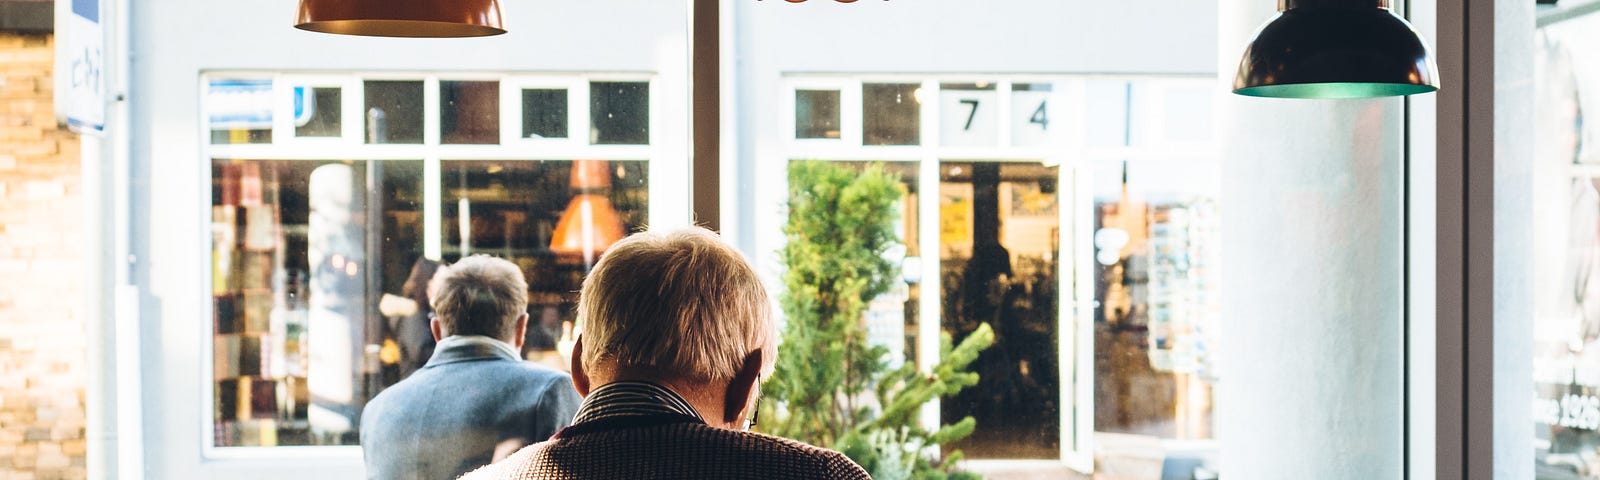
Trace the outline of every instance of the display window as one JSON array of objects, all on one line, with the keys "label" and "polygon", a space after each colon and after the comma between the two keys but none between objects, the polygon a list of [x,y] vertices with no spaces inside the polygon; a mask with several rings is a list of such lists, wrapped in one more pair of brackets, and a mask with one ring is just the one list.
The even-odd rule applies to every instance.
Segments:
[{"label": "display window", "polygon": [[1218,380],[1209,350],[1219,332],[1217,161],[1210,131],[1214,78],[1152,77],[1122,79],[1061,76],[797,76],[785,77],[784,156],[789,162],[822,160],[860,169],[874,164],[901,181],[900,219],[896,231],[903,247],[889,251],[902,276],[892,289],[872,301],[865,316],[869,341],[889,348],[892,362],[905,360],[927,371],[940,361],[940,333],[958,342],[987,323],[996,339],[968,368],[979,375],[976,385],[925,406],[921,422],[930,426],[975,418],[973,434],[941,447],[946,454],[960,450],[969,465],[1063,465],[1082,471],[1123,472],[1159,470],[1163,458],[1215,472],[1214,386]]},{"label": "display window", "polygon": [[1600,159],[1589,145],[1600,131],[1583,117],[1597,106],[1593,97],[1600,82],[1600,64],[1578,53],[1600,46],[1600,37],[1591,32],[1600,22],[1600,15],[1591,14],[1538,29],[1536,50],[1537,134],[1534,174],[1536,207],[1532,221],[1538,255],[1534,256],[1536,320],[1533,325],[1533,412],[1536,479],[1600,479],[1600,349],[1596,349],[1600,334],[1600,246]]},{"label": "display window", "polygon": [[571,340],[577,291],[584,275],[608,245],[652,222],[687,211],[686,200],[651,189],[655,180],[683,182],[688,172],[653,145],[652,77],[643,75],[371,74],[286,74],[245,72],[203,74],[202,106],[210,182],[210,360],[195,373],[206,379],[208,450],[220,456],[254,447],[355,446],[363,404],[425,363],[431,351],[426,285],[440,266],[479,252],[506,258],[521,267],[529,281],[530,326],[523,357],[564,369],[558,344]]}]

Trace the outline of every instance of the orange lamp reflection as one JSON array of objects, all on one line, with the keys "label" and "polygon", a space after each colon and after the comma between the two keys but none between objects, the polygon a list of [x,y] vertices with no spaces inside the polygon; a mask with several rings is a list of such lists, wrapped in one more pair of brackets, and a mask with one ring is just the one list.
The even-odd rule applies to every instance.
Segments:
[{"label": "orange lamp reflection", "polygon": [[552,237],[550,249],[559,256],[573,259],[581,258],[586,265],[593,265],[597,256],[626,235],[621,219],[610,200],[604,193],[611,185],[609,167],[604,160],[578,160],[573,163],[570,186],[576,193],[559,219]]}]

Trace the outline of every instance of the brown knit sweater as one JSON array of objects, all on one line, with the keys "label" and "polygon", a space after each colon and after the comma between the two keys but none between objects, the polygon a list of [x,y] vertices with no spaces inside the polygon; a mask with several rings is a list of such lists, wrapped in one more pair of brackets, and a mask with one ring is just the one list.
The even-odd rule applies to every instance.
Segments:
[{"label": "brown knit sweater", "polygon": [[604,420],[573,425],[549,440],[526,447],[509,458],[469,473],[462,480],[652,479],[746,479],[769,480],[807,479],[871,479],[864,470],[841,453],[774,436],[716,428],[693,419],[671,416],[654,416]]}]

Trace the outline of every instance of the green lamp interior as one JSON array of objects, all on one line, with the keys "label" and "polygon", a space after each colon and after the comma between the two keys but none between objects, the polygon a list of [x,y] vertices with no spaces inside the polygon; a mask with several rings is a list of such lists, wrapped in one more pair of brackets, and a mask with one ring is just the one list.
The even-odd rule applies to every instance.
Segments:
[{"label": "green lamp interior", "polygon": [[1242,95],[1260,97],[1313,99],[1345,99],[1411,95],[1436,91],[1438,87],[1426,85],[1391,83],[1340,82],[1310,83],[1254,86],[1236,89],[1234,93]]}]

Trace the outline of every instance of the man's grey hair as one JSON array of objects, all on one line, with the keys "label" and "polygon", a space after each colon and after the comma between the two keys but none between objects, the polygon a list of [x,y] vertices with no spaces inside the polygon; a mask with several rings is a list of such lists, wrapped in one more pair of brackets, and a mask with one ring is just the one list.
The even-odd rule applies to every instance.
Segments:
[{"label": "man's grey hair", "polygon": [[614,362],[614,367],[641,369],[694,381],[727,382],[735,376],[749,354],[760,348],[766,348],[765,361],[775,358],[776,331],[766,289],[745,257],[707,229],[692,227],[677,230],[640,232],[617,242],[606,252],[583,283],[579,304],[583,343],[582,362],[591,368],[603,362]]},{"label": "man's grey hair", "polygon": [[445,268],[436,296],[432,298],[432,305],[443,335],[480,335],[507,340],[515,334],[516,321],[527,309],[528,287],[521,270],[512,262],[486,255],[473,255]]}]

